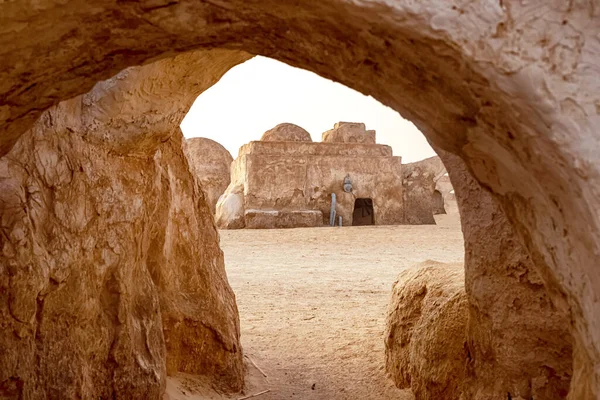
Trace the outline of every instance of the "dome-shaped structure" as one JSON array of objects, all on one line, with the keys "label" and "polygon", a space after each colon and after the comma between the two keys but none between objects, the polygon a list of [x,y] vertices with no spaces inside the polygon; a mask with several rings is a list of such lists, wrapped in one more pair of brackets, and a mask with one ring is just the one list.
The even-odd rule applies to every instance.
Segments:
[{"label": "dome-shaped structure", "polygon": [[294,124],[288,123],[282,123],[269,130],[265,132],[261,138],[261,141],[293,141],[297,142],[301,141],[308,142],[312,142],[312,139],[309,133],[304,129]]},{"label": "dome-shaped structure", "polygon": [[192,171],[197,177],[202,189],[206,195],[206,199],[214,215],[217,201],[221,195],[227,188],[230,182],[230,168],[233,158],[229,152],[219,143],[210,139],[197,137],[186,140],[184,149],[190,164]]}]

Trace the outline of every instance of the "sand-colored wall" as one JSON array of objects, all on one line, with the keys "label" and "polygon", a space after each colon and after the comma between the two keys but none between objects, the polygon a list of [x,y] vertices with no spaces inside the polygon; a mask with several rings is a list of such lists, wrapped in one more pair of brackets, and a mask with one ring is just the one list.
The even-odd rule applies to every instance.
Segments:
[{"label": "sand-colored wall", "polygon": [[[328,224],[332,193],[336,193],[337,201],[336,212],[342,219],[344,225],[351,225],[355,198],[372,198],[376,225],[399,224],[402,217],[402,191],[401,158],[392,156],[389,146],[339,143],[252,142],[240,149],[240,155],[232,165],[232,182],[230,186],[243,185],[244,210],[295,211],[316,210],[322,212],[323,218],[322,224]],[[349,174],[353,188],[352,193],[346,193],[343,188],[344,179]]]}]

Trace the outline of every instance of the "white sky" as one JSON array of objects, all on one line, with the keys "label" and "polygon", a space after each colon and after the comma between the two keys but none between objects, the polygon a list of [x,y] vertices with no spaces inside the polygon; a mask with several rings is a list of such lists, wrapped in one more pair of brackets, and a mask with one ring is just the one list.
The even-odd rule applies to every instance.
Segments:
[{"label": "white sky", "polygon": [[280,123],[287,122],[301,126],[310,133],[314,141],[320,141],[322,132],[332,128],[336,121],[364,122],[368,128],[377,130],[377,143],[391,145],[394,155],[403,156],[403,163],[416,161],[435,155],[422,134],[412,123],[404,119],[396,112],[370,97],[308,71],[295,68],[269,58],[256,57],[227,71],[218,83],[200,95],[180,125],[185,137],[205,137],[215,140],[228,149],[234,158],[243,144],[253,140],[259,140],[263,133]]}]

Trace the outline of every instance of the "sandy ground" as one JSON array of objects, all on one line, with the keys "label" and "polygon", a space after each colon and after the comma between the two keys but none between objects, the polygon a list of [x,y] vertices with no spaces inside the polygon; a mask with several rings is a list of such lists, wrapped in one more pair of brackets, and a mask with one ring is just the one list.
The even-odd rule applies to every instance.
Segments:
[{"label": "sandy ground", "polygon": [[[230,397],[235,399],[266,390],[271,391],[255,398],[259,400],[284,399],[412,399],[410,392],[397,389],[385,376],[383,335],[385,324],[385,313],[393,282],[400,271],[416,263],[429,259],[446,262],[459,262],[463,260],[463,240],[457,217],[442,215],[435,226],[394,226],[221,231],[221,240],[229,280],[236,294],[240,314],[242,341],[245,354],[266,374],[266,378],[249,362],[246,392]],[[170,379],[168,391],[172,400],[222,398],[202,391],[192,378],[180,376]]]}]

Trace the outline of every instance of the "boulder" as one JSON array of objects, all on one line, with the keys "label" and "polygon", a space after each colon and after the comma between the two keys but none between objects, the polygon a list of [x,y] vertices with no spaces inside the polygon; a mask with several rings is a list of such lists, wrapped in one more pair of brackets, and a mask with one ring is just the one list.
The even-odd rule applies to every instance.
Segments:
[{"label": "boulder", "polygon": [[393,286],[392,296],[388,308],[385,333],[386,370],[398,388],[411,388],[417,399],[424,400],[458,400],[461,394],[465,368],[468,356],[466,348],[466,331],[468,312],[468,305],[464,287],[464,268],[462,264],[447,264],[431,261],[426,261],[402,272]]},{"label": "boulder", "polygon": [[184,149],[191,168],[204,194],[213,215],[215,214],[217,201],[227,188],[230,182],[230,168],[233,158],[229,152],[220,144],[210,139],[204,138],[190,138],[185,141]]},{"label": "boulder", "polygon": [[261,138],[261,141],[283,141],[306,142],[312,142],[312,139],[309,133],[304,129],[296,125],[289,123],[282,123],[269,130],[264,133]]}]

